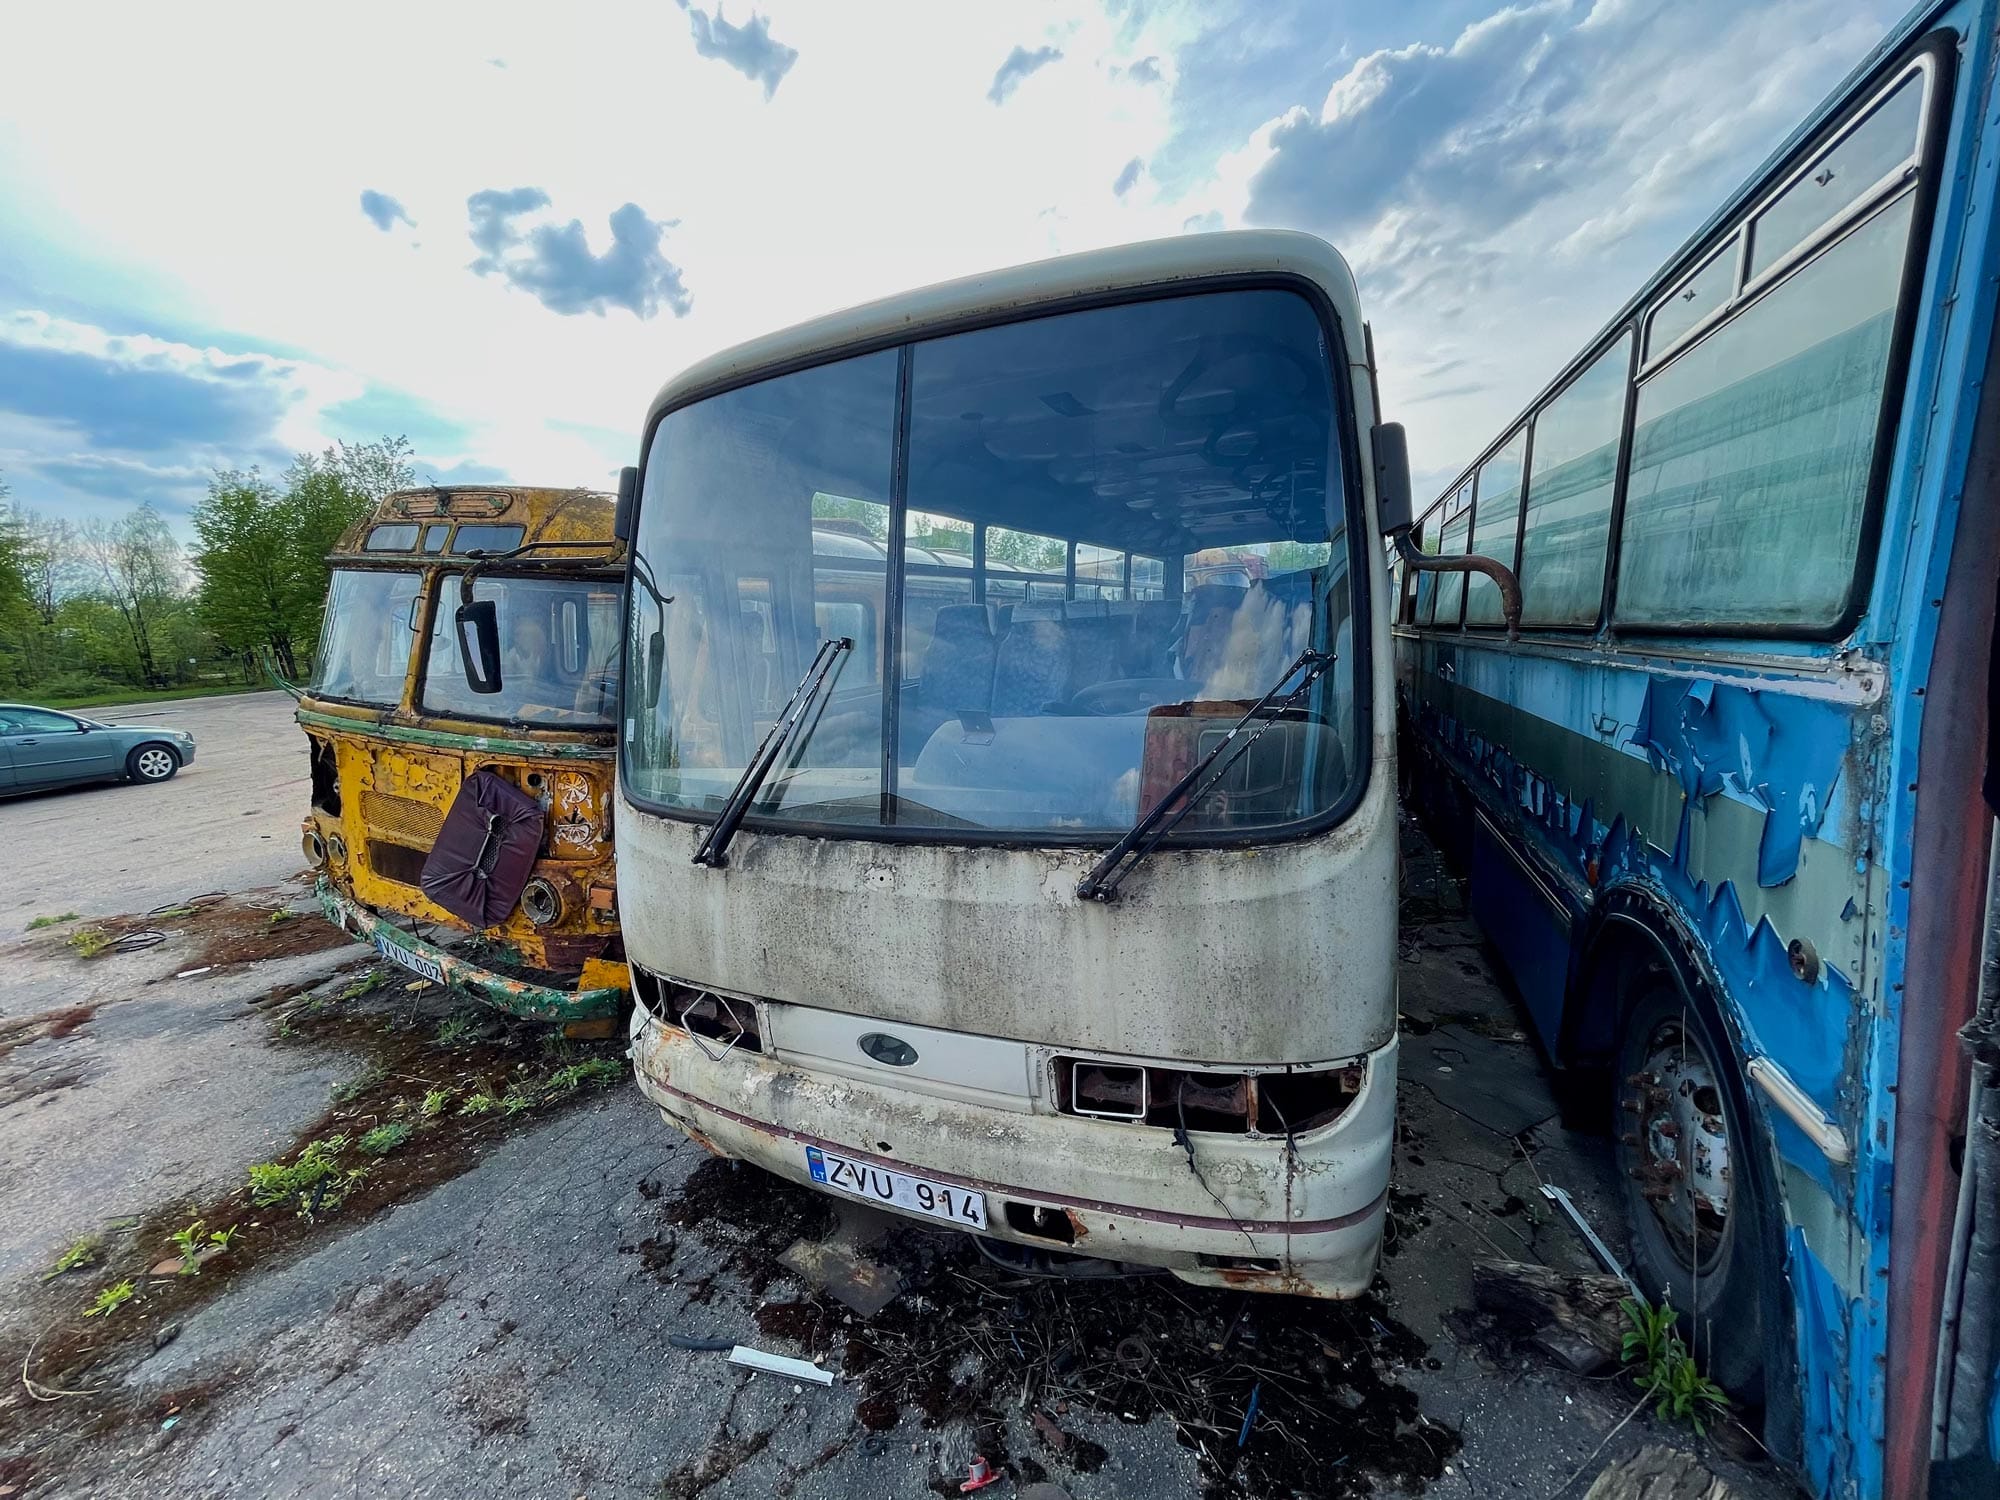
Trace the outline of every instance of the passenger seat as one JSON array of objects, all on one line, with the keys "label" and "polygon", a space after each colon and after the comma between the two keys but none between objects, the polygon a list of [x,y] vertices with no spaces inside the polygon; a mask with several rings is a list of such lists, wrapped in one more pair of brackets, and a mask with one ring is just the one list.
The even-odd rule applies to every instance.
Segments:
[{"label": "passenger seat", "polygon": [[991,712],[996,716],[1039,715],[1047,703],[1065,700],[1069,694],[1072,671],[1069,626],[1061,603],[1015,604],[1007,630],[998,643],[992,679]]},{"label": "passenger seat", "polygon": [[936,612],[922,662],[921,675],[906,695],[901,714],[901,762],[909,764],[938,727],[961,710],[986,713],[990,706],[998,641],[994,634],[992,609],[984,604],[941,605]]}]

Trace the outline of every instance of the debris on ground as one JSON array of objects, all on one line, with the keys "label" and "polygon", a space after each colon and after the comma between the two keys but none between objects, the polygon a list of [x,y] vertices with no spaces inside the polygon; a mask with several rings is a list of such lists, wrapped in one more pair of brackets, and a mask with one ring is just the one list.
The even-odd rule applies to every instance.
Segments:
[{"label": "debris on ground", "polygon": [[[1163,1419],[1196,1458],[1207,1497],[1362,1496],[1391,1485],[1413,1493],[1438,1476],[1461,1445],[1457,1431],[1425,1417],[1399,1374],[1425,1360],[1426,1344],[1393,1319],[1377,1293],[1347,1302],[1281,1298],[1187,1285],[1165,1276],[1070,1280],[1028,1276],[984,1260],[966,1238],[898,1224],[874,1254],[906,1290],[873,1315],[861,1315],[822,1290],[756,1309],[759,1331],[837,1366],[860,1395],[856,1414],[865,1432],[964,1430],[993,1470],[1030,1483],[1046,1478],[1041,1462],[1009,1452],[1010,1427],[1055,1462],[1079,1474],[1094,1473],[1109,1455],[1085,1433],[1096,1423],[1144,1424]],[[759,1291],[778,1273],[770,1258],[792,1245],[799,1225],[833,1228],[820,1195],[747,1167],[711,1160],[695,1168],[679,1201],[663,1205],[668,1223],[718,1253]],[[966,1473],[933,1472],[933,1490],[956,1495]],[[704,1303],[714,1290],[695,1282],[688,1302]]]},{"label": "debris on ground", "polygon": [[753,1347],[737,1344],[730,1349],[729,1362],[740,1367],[824,1386],[832,1386],[834,1379],[833,1373],[809,1361],[773,1354]]},{"label": "debris on ground", "polygon": [[1583,1500],[1729,1500],[1733,1490],[1686,1451],[1650,1443],[1631,1456],[1605,1468],[1587,1491]]},{"label": "debris on ground", "polygon": [[1619,1365],[1624,1334],[1629,1330],[1620,1306],[1631,1292],[1616,1276],[1560,1272],[1543,1266],[1493,1259],[1475,1259],[1471,1265],[1475,1305],[1495,1320],[1496,1330],[1519,1344],[1538,1349],[1578,1375],[1592,1375]]}]

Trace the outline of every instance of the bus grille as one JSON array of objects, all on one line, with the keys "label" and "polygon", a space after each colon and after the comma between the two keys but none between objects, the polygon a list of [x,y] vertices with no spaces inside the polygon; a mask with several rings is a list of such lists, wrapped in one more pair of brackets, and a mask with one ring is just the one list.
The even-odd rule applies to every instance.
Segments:
[{"label": "bus grille", "polygon": [[361,816],[372,835],[426,848],[434,844],[441,827],[442,815],[435,807],[425,802],[370,790],[361,794]]},{"label": "bus grille", "polygon": [[398,844],[371,839],[367,847],[368,862],[375,873],[382,878],[412,887],[420,887],[421,875],[428,856],[424,851],[408,848]]}]

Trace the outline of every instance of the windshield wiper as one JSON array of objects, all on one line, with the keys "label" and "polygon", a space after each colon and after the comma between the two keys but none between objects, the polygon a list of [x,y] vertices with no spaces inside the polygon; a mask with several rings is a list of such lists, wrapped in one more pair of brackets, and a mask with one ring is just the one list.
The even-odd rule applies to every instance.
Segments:
[{"label": "windshield wiper", "polygon": [[[1258,738],[1304,695],[1334,661],[1333,653],[1308,650],[1290,665],[1271,688],[1246,712],[1217,744],[1141,814],[1133,828],[1096,863],[1075,889],[1079,900],[1113,901],[1118,885],[1213,788]],[[1297,686],[1285,695],[1269,718],[1252,733],[1239,740],[1239,735],[1253,720],[1270,708],[1287,682],[1304,668],[1304,674]],[[1214,768],[1205,782],[1200,779]]]},{"label": "windshield wiper", "polygon": [[842,637],[822,641],[812,663],[756,751],[691,860],[694,864],[720,868],[726,864],[726,848],[778,759],[796,724],[832,676],[833,668],[841,652],[852,649],[852,638]]}]

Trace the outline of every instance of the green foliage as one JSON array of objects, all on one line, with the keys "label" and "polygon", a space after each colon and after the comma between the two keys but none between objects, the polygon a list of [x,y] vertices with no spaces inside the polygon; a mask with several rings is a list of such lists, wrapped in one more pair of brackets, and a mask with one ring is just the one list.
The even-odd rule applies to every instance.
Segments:
[{"label": "green foliage", "polygon": [[378,1157],[385,1156],[405,1143],[413,1132],[409,1124],[401,1122],[391,1122],[376,1126],[361,1136],[357,1143],[358,1148],[366,1154]]},{"label": "green foliage", "polygon": [[438,1027],[434,1037],[435,1045],[445,1048],[453,1048],[468,1045],[477,1040],[482,1028],[479,1019],[464,1015],[453,1015],[446,1018]]},{"label": "green foliage", "polygon": [[101,1289],[91,1304],[84,1309],[83,1317],[107,1316],[133,1297],[136,1289],[133,1282],[127,1279]]},{"label": "green foliage", "polygon": [[468,1096],[463,1102],[457,1112],[460,1116],[484,1116],[500,1106],[500,1100],[482,1088]]},{"label": "green foliage", "polygon": [[169,1237],[179,1252],[180,1267],[178,1274],[185,1276],[198,1275],[201,1269],[200,1258],[207,1250],[227,1251],[237,1231],[235,1226],[219,1231],[207,1231],[203,1220],[198,1218]]},{"label": "green foliage", "polygon": [[87,927],[70,934],[65,942],[83,959],[91,959],[98,956],[109,947],[111,940],[109,936],[96,927]]},{"label": "green foliage", "polygon": [[80,914],[72,911],[57,915],[36,917],[27,924],[27,931],[36,931],[78,920]]},{"label": "green foliage", "polygon": [[1705,1421],[1728,1411],[1728,1395],[1713,1381],[1701,1373],[1677,1330],[1677,1316],[1669,1301],[1655,1310],[1643,1298],[1625,1298],[1620,1305],[1632,1327],[1622,1338],[1621,1360],[1632,1368],[1643,1395],[1654,1400],[1659,1417],[1687,1421],[1698,1435],[1705,1433]]},{"label": "green foliage", "polygon": [[551,1097],[571,1093],[586,1084],[608,1085],[628,1077],[628,1070],[620,1061],[608,1058],[597,1058],[571,1064],[556,1070],[545,1082],[544,1089]]},{"label": "green foliage", "polygon": [[96,1234],[81,1235],[71,1243],[42,1277],[45,1282],[72,1270],[96,1264],[100,1258],[102,1240]]},{"label": "green foliage", "polygon": [[192,519],[201,542],[195,565],[200,577],[198,613],[203,624],[225,645],[246,655],[268,653],[277,671],[288,680],[302,678],[302,652],[318,639],[329,575],[325,559],[343,532],[366,517],[385,494],[415,481],[407,438],[384,438],[377,443],[340,444],[319,455],[301,453],[276,485],[255,469],[218,471]]},{"label": "green foliage", "polygon": [[303,1219],[337,1208],[350,1188],[367,1174],[365,1168],[342,1168],[338,1159],[349,1143],[344,1133],[309,1141],[290,1164],[262,1163],[249,1167],[251,1200],[256,1207],[293,1206]]},{"label": "green foliage", "polygon": [[455,1090],[448,1088],[437,1088],[427,1092],[420,1106],[419,1112],[423,1118],[434,1119],[441,1115],[455,1095]]}]

